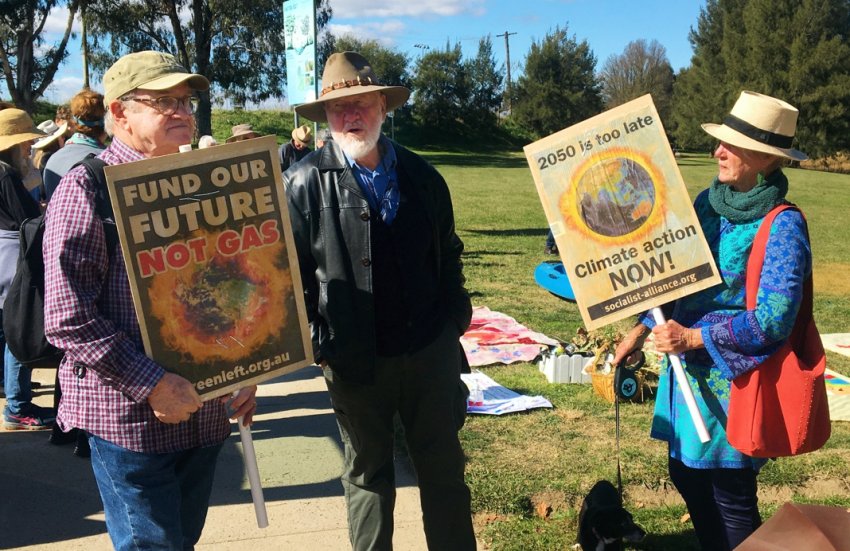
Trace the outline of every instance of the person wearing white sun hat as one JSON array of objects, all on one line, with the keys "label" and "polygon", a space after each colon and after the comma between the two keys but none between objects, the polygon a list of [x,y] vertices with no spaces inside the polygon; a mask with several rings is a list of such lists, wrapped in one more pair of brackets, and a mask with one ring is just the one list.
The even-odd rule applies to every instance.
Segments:
[{"label": "person wearing white sun hat", "polygon": [[702,124],[703,130],[720,141],[714,153],[719,171],[710,187],[696,198],[695,210],[723,281],[716,286],[676,300],[665,324],[655,325],[651,316],[645,315],[616,348],[615,363],[640,348],[651,329],[657,351],[681,355],[698,406],[711,436],[710,442],[701,443],[693,428],[683,397],[665,364],[662,369],[650,436],[668,442],[670,478],[685,501],[702,550],[727,550],[735,548],[761,524],[757,495],[757,473],[767,460],[745,456],[727,442],[726,421],[732,379],[752,371],[789,338],[799,312],[807,311],[811,300],[812,257],[805,218],[797,209],[780,211],[771,224],[754,308],[748,309],[745,290],[747,264],[755,235],[766,216],[776,207],[787,204],[788,180],[782,169],[784,162],[805,160],[808,156],[793,147],[799,111],[784,100],[744,90],[723,122]]}]

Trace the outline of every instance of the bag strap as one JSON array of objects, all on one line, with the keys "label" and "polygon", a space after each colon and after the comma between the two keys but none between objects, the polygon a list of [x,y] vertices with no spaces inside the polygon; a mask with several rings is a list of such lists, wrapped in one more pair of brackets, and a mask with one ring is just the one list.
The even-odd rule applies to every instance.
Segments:
[{"label": "bag strap", "polygon": [[107,164],[93,153],[89,153],[86,157],[73,166],[83,166],[86,170],[89,176],[95,183],[94,189],[95,195],[95,212],[101,219],[103,225],[108,254],[111,259],[112,253],[119,242],[117,230],[114,221],[114,214],[105,176],[104,169]]},{"label": "bag strap", "polygon": [[[757,297],[762,269],[764,261],[768,239],[773,222],[777,215],[786,210],[794,210],[799,211],[805,223],[805,217],[797,206],[789,203],[785,203],[774,207],[764,218],[756,234],[748,260],[746,272],[746,308],[753,311],[756,307]],[[810,276],[804,279],[802,299],[795,323],[794,332],[798,331],[798,327],[805,327],[805,325],[812,316],[813,310],[813,290],[812,277]],[[808,239],[808,231],[806,227],[806,235]]]}]

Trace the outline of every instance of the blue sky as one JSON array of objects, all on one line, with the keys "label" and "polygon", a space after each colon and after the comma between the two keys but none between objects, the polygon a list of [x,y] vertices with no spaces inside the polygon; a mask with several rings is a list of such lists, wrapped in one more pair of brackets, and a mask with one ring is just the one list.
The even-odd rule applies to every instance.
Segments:
[{"label": "blue sky", "polygon": [[[475,56],[479,39],[489,34],[493,42],[494,55],[499,65],[505,62],[505,38],[496,36],[509,31],[510,46],[512,78],[516,79],[521,72],[522,63],[533,41],[539,41],[556,26],[566,27],[579,41],[587,40],[597,59],[598,70],[611,55],[620,54],[629,42],[641,38],[648,40],[657,39],[664,47],[675,71],[689,65],[692,52],[688,39],[689,30],[695,25],[704,0],[537,0],[533,2],[498,0],[330,0],[335,13],[330,24],[335,35],[350,34],[363,38],[373,38],[414,58],[427,50],[417,45],[439,50],[449,44],[461,43],[465,56]],[[59,71],[46,99],[56,102],[65,102],[82,87],[81,57],[78,40],[70,44],[70,55]],[[68,13],[57,9],[47,29],[61,30]],[[99,89],[99,82],[94,81],[92,86]]]}]

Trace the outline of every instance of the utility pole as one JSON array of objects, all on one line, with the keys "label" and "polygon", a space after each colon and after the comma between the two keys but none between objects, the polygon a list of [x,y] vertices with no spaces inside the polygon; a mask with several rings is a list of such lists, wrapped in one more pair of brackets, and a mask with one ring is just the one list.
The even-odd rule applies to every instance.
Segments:
[{"label": "utility pole", "polygon": [[506,30],[503,34],[495,35],[498,37],[504,37],[505,41],[506,53],[507,81],[506,91],[507,101],[507,109],[509,113],[511,110],[512,87],[511,74],[510,55],[509,42],[509,36],[517,34],[516,32],[509,32]]}]

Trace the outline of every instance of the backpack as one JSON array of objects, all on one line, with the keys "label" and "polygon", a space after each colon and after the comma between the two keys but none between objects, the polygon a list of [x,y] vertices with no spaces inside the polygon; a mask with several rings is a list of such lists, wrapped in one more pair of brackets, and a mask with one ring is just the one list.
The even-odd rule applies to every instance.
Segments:
[{"label": "backpack", "polygon": [[[7,346],[14,357],[24,365],[45,362],[57,362],[64,354],[47,341],[44,332],[44,282],[45,270],[43,258],[43,239],[45,228],[45,215],[23,221],[20,228],[20,250],[15,274],[3,305],[3,328]],[[106,163],[91,154],[74,166],[84,166],[91,179],[95,181],[95,209],[103,224],[107,248],[110,259],[118,242],[117,228],[112,220],[113,214],[103,169]]]}]

